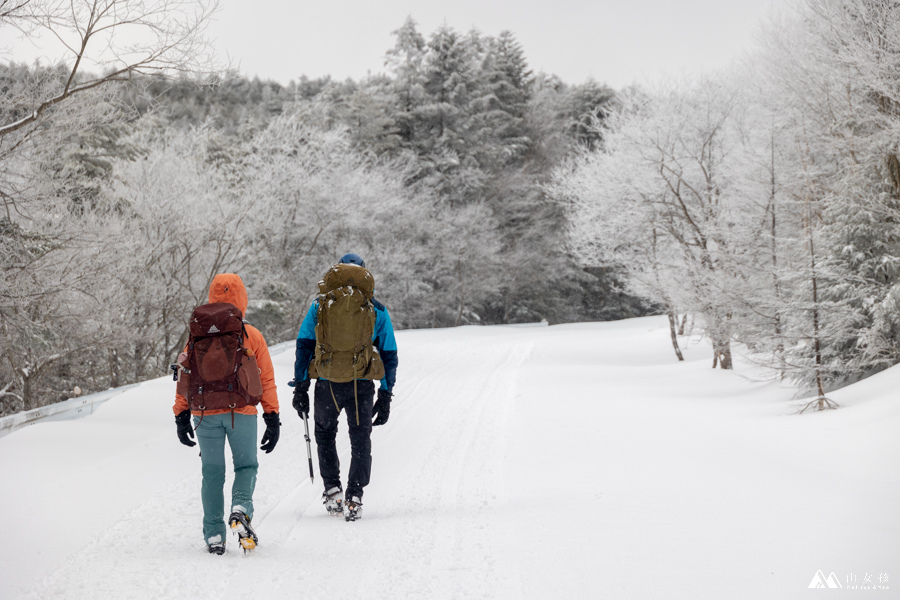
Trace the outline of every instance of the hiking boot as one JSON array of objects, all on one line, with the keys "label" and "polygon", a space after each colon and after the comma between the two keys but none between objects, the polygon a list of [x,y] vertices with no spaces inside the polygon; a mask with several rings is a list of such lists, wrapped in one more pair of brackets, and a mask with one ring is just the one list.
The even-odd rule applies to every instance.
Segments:
[{"label": "hiking boot", "polygon": [[238,535],[239,543],[244,550],[246,552],[255,548],[258,542],[257,536],[251,526],[249,517],[241,510],[236,510],[229,516],[229,525],[232,531]]},{"label": "hiking boot", "polygon": [[358,496],[351,496],[346,500],[345,507],[346,508],[344,516],[346,521],[354,521],[361,518],[362,506],[361,498]]},{"label": "hiking boot", "polygon": [[225,542],[220,535],[217,535],[207,540],[207,548],[209,553],[219,555],[223,555],[225,552]]},{"label": "hiking boot", "polygon": [[338,486],[333,486],[325,491],[322,496],[324,505],[328,513],[333,516],[339,516],[343,514],[343,501],[341,497],[342,493],[342,489]]}]

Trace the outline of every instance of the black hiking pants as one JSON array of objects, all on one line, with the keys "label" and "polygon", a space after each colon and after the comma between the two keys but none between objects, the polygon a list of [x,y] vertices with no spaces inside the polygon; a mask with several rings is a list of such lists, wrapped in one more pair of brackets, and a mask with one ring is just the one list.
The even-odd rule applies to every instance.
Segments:
[{"label": "black hiking pants", "polygon": [[339,417],[342,410],[346,412],[351,446],[351,460],[345,496],[362,496],[364,487],[369,483],[371,468],[371,438],[373,405],[375,393],[374,381],[362,380],[356,382],[338,383],[318,379],[315,386],[314,403],[315,436],[320,471],[326,490],[341,484],[339,459],[336,447],[336,439]]}]

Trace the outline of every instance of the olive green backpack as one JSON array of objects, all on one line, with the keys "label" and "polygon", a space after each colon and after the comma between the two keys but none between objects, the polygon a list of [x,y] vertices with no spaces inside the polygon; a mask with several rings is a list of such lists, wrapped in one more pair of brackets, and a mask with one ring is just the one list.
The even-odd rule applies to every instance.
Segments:
[{"label": "olive green backpack", "polygon": [[358,379],[378,380],[384,378],[384,365],[372,341],[375,323],[375,311],[372,301],[374,290],[374,280],[368,269],[352,264],[339,264],[332,267],[319,284],[317,315],[315,356],[310,365],[310,378],[320,378],[337,383],[354,381]]}]

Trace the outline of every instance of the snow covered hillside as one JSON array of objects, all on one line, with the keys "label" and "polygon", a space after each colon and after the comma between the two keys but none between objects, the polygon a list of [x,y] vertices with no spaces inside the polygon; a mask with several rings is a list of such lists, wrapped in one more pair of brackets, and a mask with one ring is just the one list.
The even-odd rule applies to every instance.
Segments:
[{"label": "snow covered hillside", "polygon": [[[231,539],[225,557],[207,554],[201,537],[200,464],[196,450],[178,444],[171,408],[174,383],[165,377],[128,389],[81,420],[39,423],[0,438],[0,494],[3,519],[0,552],[0,599],[133,599],[428,598],[642,598],[817,598],[826,593],[807,589],[818,572],[844,589],[827,593],[843,597],[896,598],[900,580],[900,369],[895,368],[831,395],[843,409],[798,417],[790,389],[746,380],[735,373],[712,370],[706,342],[688,347],[686,363],[675,363],[664,317],[617,322],[543,327],[493,327],[399,332],[398,384],[389,423],[373,432],[373,468],[363,519],[355,524],[328,517],[320,506],[321,482],[309,482],[301,423],[289,405],[293,354],[290,343],[273,349],[284,426],[278,448],[270,455],[260,454],[255,522],[261,546],[245,558]],[[344,423],[338,436],[344,470],[350,459]]]}]

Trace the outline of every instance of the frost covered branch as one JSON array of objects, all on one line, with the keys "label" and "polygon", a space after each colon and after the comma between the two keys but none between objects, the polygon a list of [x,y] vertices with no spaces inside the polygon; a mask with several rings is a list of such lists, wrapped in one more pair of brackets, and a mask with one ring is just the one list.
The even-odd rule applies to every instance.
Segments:
[{"label": "frost covered branch", "polygon": [[[49,94],[36,97],[10,98],[11,108],[23,115],[0,125],[0,138],[36,122],[52,107],[74,96],[112,82],[126,80],[140,74],[190,72],[197,73],[212,72],[212,64],[209,43],[204,36],[205,28],[218,6],[217,0],[71,0],[64,2],[49,0],[20,1],[0,13],[0,27],[11,25],[32,35],[47,34],[56,39],[66,51],[61,61],[68,72],[63,83]],[[98,71],[99,75],[88,74],[88,69]],[[0,10],[11,3],[7,0]]]}]

